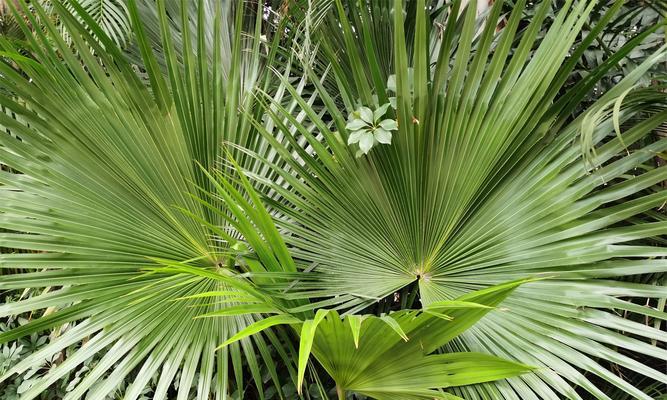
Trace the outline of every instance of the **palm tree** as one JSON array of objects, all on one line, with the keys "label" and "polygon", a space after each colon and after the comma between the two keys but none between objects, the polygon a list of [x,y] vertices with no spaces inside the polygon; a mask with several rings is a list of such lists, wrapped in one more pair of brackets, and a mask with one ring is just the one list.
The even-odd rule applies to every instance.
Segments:
[{"label": "palm tree", "polygon": [[72,37],[70,47],[39,5],[17,20],[25,33],[39,19],[46,29],[29,36],[35,59],[20,56],[10,41],[0,39],[5,64],[0,64],[1,104],[19,118],[0,114],[0,123],[15,135],[0,135],[0,161],[21,173],[1,173],[0,227],[12,231],[0,235],[0,247],[32,250],[27,254],[1,254],[0,268],[25,268],[28,272],[1,276],[2,289],[32,289],[33,297],[0,306],[2,316],[33,312],[30,323],[0,334],[0,343],[41,331],[57,330],[49,343],[15,365],[2,379],[37,368],[44,358],[75,349],[22,394],[25,399],[36,398],[58,380],[69,380],[88,359],[96,363],[65,398],[103,398],[125,380],[132,379],[123,396],[134,400],[158,373],[154,398],[168,398],[177,382],[176,398],[267,397],[271,386],[284,398],[283,383],[314,382],[318,395],[302,389],[303,398],[325,398],[333,380],[339,399],[351,393],[382,399],[440,398],[503,399],[609,398],[600,381],[642,400],[652,398],[606,367],[610,363],[654,381],[667,381],[665,374],[635,359],[634,354],[666,360],[664,331],[620,316],[623,312],[664,320],[665,312],[642,304],[665,296],[665,287],[631,282],[619,278],[667,271],[663,245],[646,242],[665,233],[665,221],[643,216],[667,202],[667,193],[657,187],[667,178],[667,168],[651,165],[667,149],[667,141],[646,139],[666,119],[663,93],[636,87],[645,72],[664,57],[664,48],[646,60],[581,114],[576,110],[593,85],[659,26],[638,35],[572,87],[563,87],[580,56],[622,6],[616,2],[585,35],[582,30],[597,2],[566,2],[538,41],[552,2],[541,2],[528,25],[522,18],[525,1],[515,3],[504,27],[497,26],[504,4],[498,0],[480,21],[475,7],[461,7],[461,1],[356,2],[302,0],[267,13],[262,3],[200,1],[197,6],[131,1],[128,7],[140,59],[124,52],[78,4],[73,5],[83,22],[58,1],[53,5]]}]

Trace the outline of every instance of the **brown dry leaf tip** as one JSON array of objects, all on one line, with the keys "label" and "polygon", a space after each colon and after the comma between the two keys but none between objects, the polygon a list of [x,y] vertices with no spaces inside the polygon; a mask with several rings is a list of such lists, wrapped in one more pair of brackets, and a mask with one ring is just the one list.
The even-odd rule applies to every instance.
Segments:
[{"label": "brown dry leaf tip", "polygon": [[289,10],[289,1],[283,1],[283,3],[279,6],[279,10],[278,12],[281,17],[282,17],[286,16]]},{"label": "brown dry leaf tip", "polygon": [[420,122],[416,117],[412,116],[412,123],[415,124],[419,125],[420,123]]},{"label": "brown dry leaf tip", "polygon": [[445,25],[436,21],[435,23],[434,21],[434,25],[437,29],[437,34],[439,39],[442,39],[445,29]]}]

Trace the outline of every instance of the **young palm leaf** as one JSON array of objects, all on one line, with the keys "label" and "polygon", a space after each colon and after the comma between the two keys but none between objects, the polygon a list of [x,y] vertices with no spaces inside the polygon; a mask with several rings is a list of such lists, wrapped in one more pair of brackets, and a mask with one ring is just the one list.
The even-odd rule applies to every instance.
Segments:
[{"label": "young palm leaf", "polygon": [[301,343],[299,350],[299,386],[303,380],[306,364],[311,352],[335,382],[339,399],[343,399],[348,391],[380,399],[450,399],[455,397],[439,389],[490,381],[515,376],[529,371],[530,367],[488,355],[475,353],[457,353],[435,354],[437,350],[484,316],[511,293],[522,282],[514,282],[470,293],[455,301],[444,301],[432,305],[431,310],[448,310],[449,318],[429,312],[405,310],[378,317],[373,315],[348,315],[343,321],[335,310],[319,310],[313,319],[302,321],[290,315],[282,315],[258,322],[241,331],[222,345],[226,346],[276,324],[290,324],[300,329]]}]

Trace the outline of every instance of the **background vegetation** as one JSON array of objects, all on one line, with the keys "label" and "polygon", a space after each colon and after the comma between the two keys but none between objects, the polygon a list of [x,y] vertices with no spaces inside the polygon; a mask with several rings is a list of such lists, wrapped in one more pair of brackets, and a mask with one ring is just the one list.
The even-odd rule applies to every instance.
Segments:
[{"label": "background vegetation", "polygon": [[[353,1],[186,2],[141,0],[125,1],[3,3],[0,80],[5,134],[0,140],[0,242],[1,254],[0,399],[133,398],[351,398],[580,399],[658,399],[666,396],[665,301],[665,126],[665,5],[660,2],[501,2],[478,10],[456,1],[357,2]],[[437,375],[457,352],[484,353],[517,363],[471,354],[465,381]]]}]

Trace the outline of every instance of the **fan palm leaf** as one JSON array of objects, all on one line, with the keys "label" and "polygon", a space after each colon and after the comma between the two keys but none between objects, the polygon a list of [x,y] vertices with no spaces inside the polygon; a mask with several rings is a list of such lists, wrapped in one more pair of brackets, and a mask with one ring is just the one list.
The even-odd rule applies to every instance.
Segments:
[{"label": "fan palm leaf", "polygon": [[[113,391],[133,371],[139,370],[124,398],[136,399],[153,376],[160,374],[154,398],[166,398],[178,374],[178,399],[189,398],[191,389],[197,398],[226,397],[234,390],[244,393],[244,371],[249,371],[262,399],[264,382],[259,363],[265,364],[276,387],[281,388],[274,361],[270,357],[267,341],[280,342],[275,335],[243,341],[217,353],[214,347],[257,318],[252,315],[233,316],[224,320],[194,319],[198,315],[224,307],[201,298],[194,306],[168,300],[214,291],[235,290],[226,284],[206,277],[146,269],[157,266],[156,259],[190,260],[203,270],[215,270],[228,265],[227,246],[237,239],[228,234],[224,243],[213,238],[208,226],[225,226],[192,196],[209,183],[200,166],[212,166],[226,140],[252,148],[258,141],[251,136],[246,116],[237,109],[253,110],[253,97],[246,92],[268,79],[260,58],[275,56],[276,45],[267,56],[260,53],[261,13],[237,8],[232,27],[222,21],[228,8],[215,7],[213,28],[202,22],[199,34],[183,42],[179,50],[184,58],[176,59],[168,34],[163,37],[168,72],[161,71],[142,27],[138,8],[131,2],[129,9],[151,85],[148,89],[118,47],[81,5],[72,3],[79,14],[75,17],[62,3],[52,3],[70,32],[76,55],[38,4],[33,4],[34,16],[23,2],[19,11],[29,19],[18,18],[34,52],[34,60],[19,56],[12,44],[1,38],[4,54],[16,64],[2,63],[2,86],[8,93],[0,101],[12,114],[0,114],[1,123],[14,134],[0,137],[0,160],[20,173],[2,172],[1,227],[17,233],[1,233],[0,247],[32,250],[31,254],[1,254],[1,268],[25,268],[36,272],[2,277],[2,289],[47,288],[42,294],[0,307],[2,316],[51,309],[26,325],[1,334],[1,342],[76,322],[46,346],[24,359],[2,376],[1,380],[30,370],[48,357],[74,345],[82,345],[75,355],[49,371],[40,381],[21,394],[26,400],[37,397],[57,380],[64,379],[90,357],[100,357],[95,367],[66,397],[79,398],[92,389],[88,395],[100,399]],[[232,37],[232,51],[211,50],[216,63],[193,56],[205,48],[222,49],[222,37]],[[162,30],[168,32],[169,16],[162,1],[156,5]],[[46,27],[33,35],[27,24],[37,25],[37,17]],[[203,30],[211,28],[216,41],[206,44]],[[241,32],[255,32],[249,38]]]},{"label": "fan palm leaf", "polygon": [[[574,63],[568,54],[595,2],[568,3],[558,14],[541,42],[533,42],[550,5],[544,2],[513,48],[523,3],[518,4],[498,37],[494,23],[487,23],[481,30],[472,7],[458,20],[458,2],[454,2],[442,31],[427,16],[423,2],[415,2],[414,43],[407,43],[408,34],[400,0],[388,12],[394,21],[392,35],[372,40],[373,18],[349,18],[341,2],[337,2],[339,24],[322,27],[324,58],[337,57],[330,69],[338,86],[335,93],[313,73],[309,76],[327,108],[323,117],[303,99],[299,101],[309,120],[301,123],[269,98],[266,107],[279,130],[293,132],[292,137],[279,138],[274,132],[258,128],[290,167],[263,159],[283,179],[278,184],[246,170],[267,193],[266,205],[275,212],[276,222],[296,258],[316,264],[315,274],[296,285],[291,296],[328,298],[348,313],[355,313],[394,293],[404,293],[416,282],[424,305],[509,279],[537,275],[553,277],[521,287],[507,302],[510,314],[488,316],[448,348],[486,352],[541,367],[532,374],[489,385],[472,386],[454,390],[465,398],[582,398],[575,386],[601,400],[610,398],[588,379],[592,374],[638,398],[650,398],[601,364],[610,362],[665,383],[667,375],[623,354],[628,351],[665,360],[666,353],[649,342],[666,340],[663,331],[616,316],[616,309],[664,320],[665,312],[631,302],[628,297],[659,298],[665,295],[664,287],[620,282],[615,277],[665,271],[663,248],[643,245],[641,240],[664,234],[665,226],[660,222],[625,225],[624,220],[660,206],[666,199],[664,191],[650,191],[666,177],[663,167],[640,172],[667,145],[662,139],[644,146],[637,143],[665,120],[667,113],[661,110],[638,122],[632,118],[654,101],[638,93],[633,101],[626,97],[646,70],[665,56],[662,48],[605,95],[586,113],[568,122],[569,114],[610,64],[598,70],[564,94],[558,94]],[[395,90],[397,128],[389,146],[378,140],[367,156],[359,155],[351,135],[369,134],[379,128],[370,113],[384,108]],[[604,25],[596,26],[572,55],[580,54]],[[487,21],[497,20],[503,4],[496,2]],[[625,132],[615,132],[622,121],[632,124]],[[622,57],[641,37],[613,57]],[[388,71],[378,59],[393,59]],[[602,18],[603,23],[612,19],[615,8]],[[623,336],[619,331],[632,332],[634,337]],[[393,41],[388,55],[386,40]]]}]

